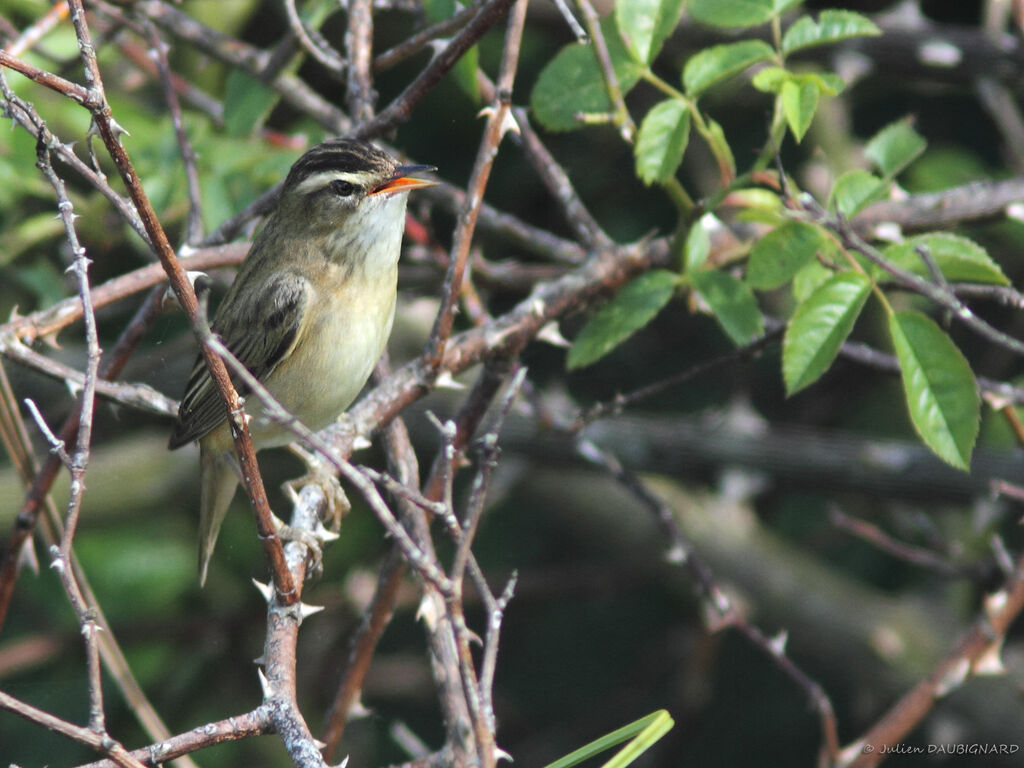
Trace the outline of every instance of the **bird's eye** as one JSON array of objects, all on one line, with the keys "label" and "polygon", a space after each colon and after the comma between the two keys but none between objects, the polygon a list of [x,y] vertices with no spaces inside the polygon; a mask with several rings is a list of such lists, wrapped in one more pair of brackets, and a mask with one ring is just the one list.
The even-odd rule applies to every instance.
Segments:
[{"label": "bird's eye", "polygon": [[330,188],[333,193],[340,197],[346,197],[352,195],[356,190],[356,186],[348,181],[340,180],[331,181]]}]

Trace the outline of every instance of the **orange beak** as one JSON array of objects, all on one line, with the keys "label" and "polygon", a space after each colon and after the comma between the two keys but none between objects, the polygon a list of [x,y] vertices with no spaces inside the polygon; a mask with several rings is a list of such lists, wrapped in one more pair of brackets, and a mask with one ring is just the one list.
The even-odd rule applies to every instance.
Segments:
[{"label": "orange beak", "polygon": [[427,165],[401,165],[396,167],[393,177],[369,192],[370,195],[382,194],[388,195],[436,185],[438,182],[411,177],[410,174],[422,171],[435,171],[435,167]]}]

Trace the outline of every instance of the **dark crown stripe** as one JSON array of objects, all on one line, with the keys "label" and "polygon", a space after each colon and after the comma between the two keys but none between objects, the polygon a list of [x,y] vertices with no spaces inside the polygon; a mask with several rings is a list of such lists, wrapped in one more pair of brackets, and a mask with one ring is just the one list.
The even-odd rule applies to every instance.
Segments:
[{"label": "dark crown stripe", "polygon": [[376,171],[387,174],[393,166],[393,162],[386,154],[367,144],[345,140],[332,140],[314,147],[297,160],[292,167],[285,185],[293,186],[317,173],[334,170],[352,172]]}]

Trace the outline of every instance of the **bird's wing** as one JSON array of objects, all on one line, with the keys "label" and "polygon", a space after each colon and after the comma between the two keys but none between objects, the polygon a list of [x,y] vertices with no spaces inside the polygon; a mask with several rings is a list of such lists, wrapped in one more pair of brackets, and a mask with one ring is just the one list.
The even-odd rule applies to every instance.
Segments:
[{"label": "bird's wing", "polygon": [[[219,335],[225,345],[258,380],[265,381],[277,365],[291,353],[299,338],[305,310],[309,303],[312,288],[306,279],[292,272],[274,274],[261,286],[238,285],[238,290],[229,291],[212,324],[213,331]],[[224,421],[227,412],[201,353],[197,358],[189,378],[169,444],[172,449],[202,437]],[[245,395],[249,389],[232,374],[232,380],[240,395]]]}]

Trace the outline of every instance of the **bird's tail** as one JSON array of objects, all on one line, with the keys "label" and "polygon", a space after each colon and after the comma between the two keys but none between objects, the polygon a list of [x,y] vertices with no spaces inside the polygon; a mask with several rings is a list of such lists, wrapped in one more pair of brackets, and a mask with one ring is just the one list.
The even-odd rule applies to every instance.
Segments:
[{"label": "bird's tail", "polygon": [[201,586],[205,583],[208,567],[220,529],[235,492],[238,482],[238,476],[232,461],[232,454],[208,450],[201,445],[200,456],[201,477],[198,558],[199,581]]}]

